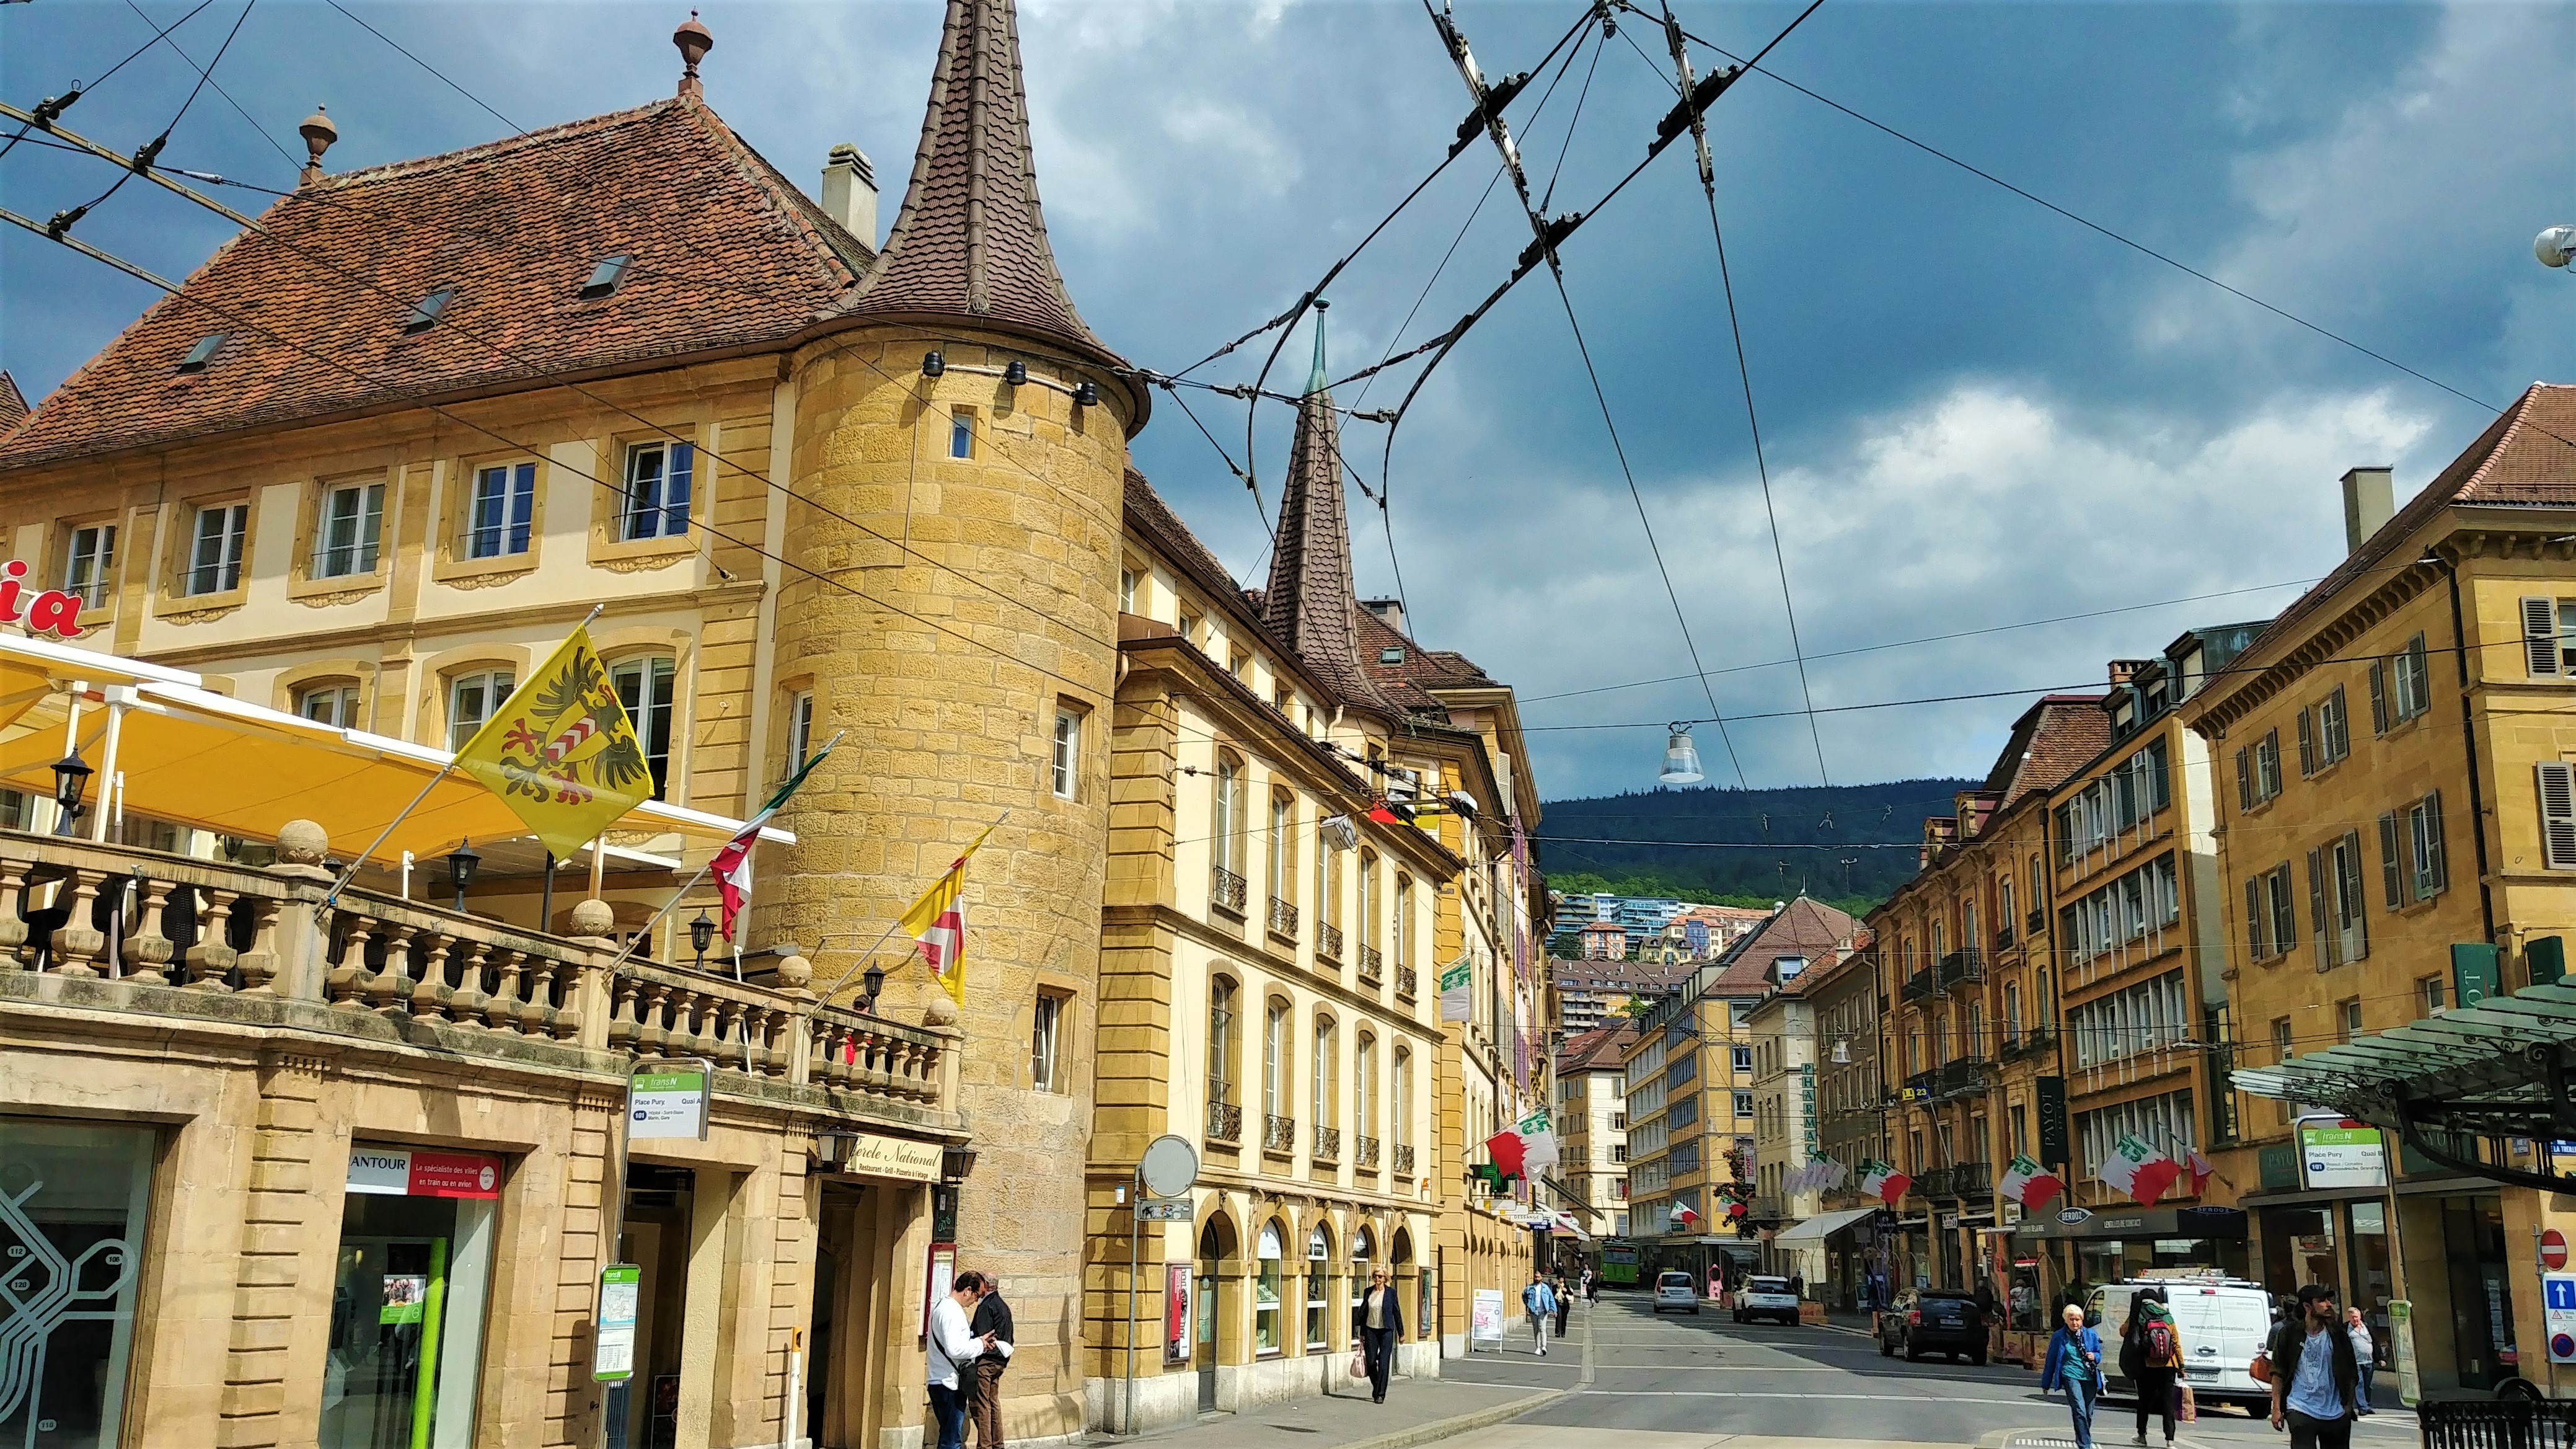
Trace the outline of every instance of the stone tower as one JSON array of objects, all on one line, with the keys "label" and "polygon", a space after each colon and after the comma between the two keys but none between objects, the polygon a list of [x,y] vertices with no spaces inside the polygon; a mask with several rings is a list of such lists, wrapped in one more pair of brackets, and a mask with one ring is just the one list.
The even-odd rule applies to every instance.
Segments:
[{"label": "stone tower", "polygon": [[[981,828],[1010,813],[970,866],[960,1103],[980,1159],[959,1194],[957,1266],[1002,1273],[1021,1334],[1006,1389],[1013,1438],[1072,1434],[1084,1427],[1079,1344],[1085,1141],[1093,1104],[1091,1055],[1107,811],[1107,732],[1114,679],[1126,440],[1145,420],[1146,397],[1075,311],[1054,264],[1036,194],[1012,0],[950,0],[908,191],[877,267],[793,363],[795,471],[777,613],[775,672],[781,694],[812,690],[815,740],[846,730],[842,747],[784,813],[799,838],[768,934],[815,948],[818,986],[837,978]],[[890,971],[882,1012],[942,1021],[949,1003],[897,938],[877,956]],[[1032,1090],[1029,1042],[1038,993],[1064,997],[1063,1065],[1053,1091]],[[1069,799],[1053,788],[1050,759],[1060,711],[1080,719],[1080,757]],[[891,1261],[890,1304],[919,1303],[923,1264],[910,1258],[915,1231]]]}]

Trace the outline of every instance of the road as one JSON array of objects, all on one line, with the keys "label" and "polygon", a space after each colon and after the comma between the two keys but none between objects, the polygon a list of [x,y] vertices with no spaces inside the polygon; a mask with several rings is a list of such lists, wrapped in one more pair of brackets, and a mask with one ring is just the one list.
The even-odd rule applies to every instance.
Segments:
[{"label": "road", "polygon": [[[1504,1354],[1483,1353],[1443,1363],[1442,1378],[1563,1390],[1568,1395],[1513,1422],[1447,1441],[1457,1449],[1778,1449],[1912,1449],[1925,1445],[1976,1446],[1980,1449],[2064,1449],[2073,1442],[2063,1396],[2039,1396],[2034,1372],[2003,1363],[1984,1368],[1882,1357],[1867,1334],[1827,1326],[1737,1325],[1719,1311],[1655,1317],[1643,1295],[1620,1294],[1577,1312],[1569,1339],[1543,1359],[1532,1356],[1526,1331],[1509,1339]],[[2288,1442],[2263,1420],[2219,1409],[2196,1424],[2179,1426],[2179,1449],[2221,1449]],[[2418,1441],[2413,1414],[2385,1410],[2357,1426],[2355,1449],[2401,1449]],[[2133,1408],[2116,1400],[2103,1406],[2094,1438],[2105,1449],[2132,1443]],[[2150,1440],[2161,1443],[2161,1425],[2150,1425]]]}]

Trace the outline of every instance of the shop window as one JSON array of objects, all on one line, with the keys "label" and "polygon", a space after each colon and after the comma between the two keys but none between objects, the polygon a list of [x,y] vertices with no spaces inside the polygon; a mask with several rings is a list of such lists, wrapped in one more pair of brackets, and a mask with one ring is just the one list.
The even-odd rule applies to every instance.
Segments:
[{"label": "shop window", "polygon": [[1257,1241],[1254,1290],[1255,1308],[1255,1349],[1259,1354],[1275,1354],[1281,1351],[1280,1326],[1282,1279],[1282,1239],[1278,1226],[1274,1223],[1263,1228]]},{"label": "shop window", "polygon": [[125,1442],[121,1421],[131,1364],[137,1281],[145,1232],[154,1142],[150,1128],[0,1116],[0,1262],[7,1314],[0,1327],[0,1444],[107,1446]]},{"label": "shop window", "polygon": [[461,1449],[471,1441],[501,1168],[499,1159],[479,1154],[359,1143],[351,1145],[324,1376],[319,1442],[327,1446],[393,1444]]},{"label": "shop window", "polygon": [[1308,1264],[1305,1327],[1305,1345],[1310,1350],[1324,1350],[1331,1346],[1327,1337],[1330,1277],[1329,1268],[1329,1239],[1324,1229],[1319,1227],[1311,1231],[1307,1251]]},{"label": "shop window", "polygon": [[633,445],[627,451],[623,503],[618,525],[618,539],[627,542],[684,536],[687,532],[693,482],[694,450],[693,444],[652,442]]},{"label": "shop window", "polygon": [[449,683],[449,748],[453,751],[462,749],[507,699],[514,687],[514,673],[509,670],[487,670],[454,676]]},{"label": "shop window", "polygon": [[654,800],[667,799],[674,706],[673,701],[676,662],[672,655],[656,654],[627,659],[610,667],[611,678],[637,740],[643,749],[652,779]]}]

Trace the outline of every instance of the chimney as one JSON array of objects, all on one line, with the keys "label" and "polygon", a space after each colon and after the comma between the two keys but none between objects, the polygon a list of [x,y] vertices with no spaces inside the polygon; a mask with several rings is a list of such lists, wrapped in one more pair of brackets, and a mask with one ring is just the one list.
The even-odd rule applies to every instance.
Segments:
[{"label": "chimney", "polygon": [[2392,469],[2387,466],[2364,466],[2347,470],[2341,480],[2348,555],[2354,553],[2394,515]]},{"label": "chimney", "polygon": [[820,201],[824,211],[872,250],[880,245],[877,231],[878,195],[870,160],[852,144],[844,143],[833,146],[823,171]]},{"label": "chimney", "polygon": [[1406,633],[1406,621],[1401,601],[1395,598],[1359,599],[1358,605],[1399,633]]}]

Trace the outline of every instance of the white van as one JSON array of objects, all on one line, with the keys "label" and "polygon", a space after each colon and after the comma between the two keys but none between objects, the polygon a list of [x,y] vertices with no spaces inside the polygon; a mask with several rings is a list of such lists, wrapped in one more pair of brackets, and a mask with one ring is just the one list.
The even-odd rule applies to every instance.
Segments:
[{"label": "white van", "polygon": [[2136,1388],[2119,1372],[2117,1348],[2137,1292],[2149,1286],[2164,1289],[2186,1357],[2183,1381],[2191,1386],[2197,1406],[2205,1410],[2230,1402],[2261,1418],[2269,1415],[2270,1389],[2247,1371],[2256,1356],[2267,1348],[2272,1320],[2270,1295],[2259,1284],[2214,1276],[2129,1281],[2095,1289],[2090,1306],[2104,1345],[2105,1395],[2134,1400]]}]

